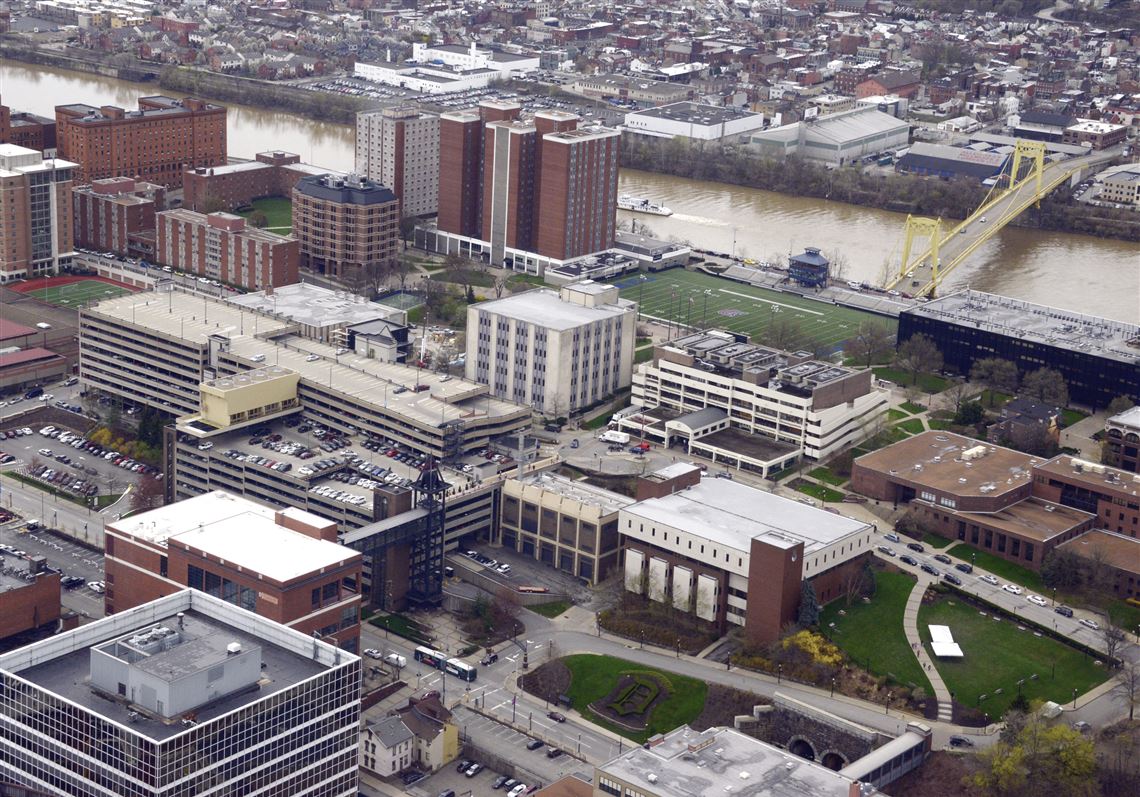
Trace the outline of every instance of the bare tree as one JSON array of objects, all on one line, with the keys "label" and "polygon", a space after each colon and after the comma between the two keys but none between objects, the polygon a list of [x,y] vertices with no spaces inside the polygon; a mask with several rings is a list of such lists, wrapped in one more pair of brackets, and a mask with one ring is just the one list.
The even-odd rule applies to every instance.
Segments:
[{"label": "bare tree", "polygon": [[823,253],[829,262],[829,279],[834,283],[845,282],[850,268],[850,262],[846,254],[841,250],[831,250]]},{"label": "bare tree", "polygon": [[792,318],[778,314],[774,314],[764,333],[766,343],[774,348],[787,350],[796,345],[801,336],[800,325]]},{"label": "bare tree", "polygon": [[1124,631],[1114,624],[1111,620],[1107,620],[1101,631],[1101,642],[1103,643],[1108,667],[1111,668],[1115,666],[1118,654],[1126,641],[1126,635]]},{"label": "bare tree", "polygon": [[1136,708],[1140,703],[1140,663],[1127,663],[1118,675],[1118,682],[1112,691],[1113,697],[1128,708],[1130,722],[1134,720],[1134,713]]},{"label": "bare tree", "polygon": [[894,337],[890,330],[885,325],[870,320],[861,322],[855,335],[847,341],[846,348],[847,354],[860,365],[869,367],[892,350]]},{"label": "bare tree", "polygon": [[991,391],[990,402],[991,407],[993,403],[993,393],[998,392],[1012,393],[1017,390],[1019,376],[1016,365],[1012,361],[992,357],[980,359],[974,362],[970,372],[970,380],[982,384]]},{"label": "bare tree", "polygon": [[1054,369],[1043,367],[1027,374],[1022,381],[1022,392],[1027,395],[1049,405],[1059,407],[1067,407],[1069,400],[1069,394],[1066,382],[1062,374]]},{"label": "bare tree", "polygon": [[941,369],[943,361],[942,355],[934,341],[926,335],[919,333],[912,336],[899,345],[896,356],[896,364],[911,375],[911,384],[916,384],[918,374],[924,372],[935,372]]},{"label": "bare tree", "polygon": [[496,277],[494,283],[494,290],[496,298],[501,298],[504,291],[507,285],[509,279],[505,274]]},{"label": "bare tree", "polygon": [[956,416],[960,412],[962,405],[968,400],[975,389],[969,382],[963,379],[955,381],[953,385],[946,391],[946,395],[953,404],[953,408]]},{"label": "bare tree", "polygon": [[164,502],[164,490],[162,482],[153,476],[147,475],[141,478],[131,496],[131,507],[134,512],[142,512],[161,507]]}]

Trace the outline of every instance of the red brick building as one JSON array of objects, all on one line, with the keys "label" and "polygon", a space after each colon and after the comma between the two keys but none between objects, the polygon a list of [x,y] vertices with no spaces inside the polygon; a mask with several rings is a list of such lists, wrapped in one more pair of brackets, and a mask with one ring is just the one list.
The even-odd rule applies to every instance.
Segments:
[{"label": "red brick building", "polygon": [[297,283],[300,245],[296,239],[247,226],[244,218],[226,213],[203,214],[182,208],[157,214],[155,261],[164,265],[255,291]]},{"label": "red brick building", "polygon": [[294,187],[292,195],[292,234],[300,242],[300,265],[320,273],[344,279],[369,264],[391,262],[398,256],[399,238],[399,201],[391,189],[362,177],[348,178],[327,174],[322,176],[305,177]]},{"label": "red brick building", "polygon": [[200,212],[231,211],[262,197],[288,197],[299,180],[307,176],[322,175],[329,171],[301,163],[299,155],[281,151],[270,151],[257,154],[252,162],[228,164],[214,167],[200,167],[187,170],[183,176],[184,208]]},{"label": "red brick building", "polygon": [[115,106],[94,107],[84,104],[56,106],[57,143],[59,154],[79,164],[77,179],[87,182],[106,177],[127,176],[160,184],[168,188],[180,188],[183,182],[183,172],[188,168],[218,166],[226,163],[227,145],[226,108],[194,98],[175,99],[164,95],[139,98],[139,110],[131,112]]},{"label": "red brick building", "polygon": [[232,494],[216,491],[108,524],[105,533],[106,613],[113,614],[190,586],[211,594],[301,632],[316,635],[353,653],[358,649],[362,555],[331,541],[336,535],[336,523],[290,507],[276,511]]},{"label": "red brick building", "polygon": [[61,616],[60,587],[60,577],[58,573],[44,571],[36,572],[36,564],[28,559],[19,560],[12,556],[2,556],[4,565],[18,570],[24,568],[35,576],[33,581],[26,581],[21,577],[0,573],[0,643],[10,637],[39,629],[47,625],[58,623]]},{"label": "red brick building", "polygon": [[71,194],[76,164],[60,159],[44,158],[41,152],[11,144],[0,144],[0,283],[55,274],[70,264],[73,251],[72,201]]},{"label": "red brick building", "polygon": [[439,191],[438,226],[440,230],[471,238],[479,238],[483,231],[482,209],[484,198],[484,178],[483,163],[485,130],[488,123],[517,120],[522,107],[514,102],[483,101],[476,112],[468,111],[441,114],[439,125],[440,150],[439,161]]},{"label": "red brick building", "polygon": [[922,85],[920,78],[913,73],[897,72],[882,72],[858,83],[854,88],[854,92],[857,99],[862,99],[870,96],[895,95],[903,98],[912,99],[917,95]]},{"label": "red brick building", "polygon": [[155,228],[155,213],[165,208],[165,189],[160,185],[137,181],[126,176],[99,180],[73,189],[74,246],[125,255],[142,255],[138,245],[132,246],[141,237],[152,238]]},{"label": "red brick building", "polygon": [[0,144],[7,143],[39,151],[56,148],[56,124],[54,120],[26,112],[13,111],[0,101]]}]

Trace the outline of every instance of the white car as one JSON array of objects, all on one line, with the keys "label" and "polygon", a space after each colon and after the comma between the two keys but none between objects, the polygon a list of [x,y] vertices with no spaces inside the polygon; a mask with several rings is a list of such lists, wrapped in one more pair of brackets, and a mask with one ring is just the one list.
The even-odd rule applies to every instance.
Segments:
[{"label": "white car", "polygon": [[1000,583],[994,575],[986,574],[979,577],[983,582],[996,586]]},{"label": "white car", "polygon": [[94,581],[88,583],[88,587],[92,590],[97,593],[103,593],[105,590],[105,586],[104,582],[100,581]]},{"label": "white car", "polygon": [[1022,587],[1012,584],[1004,584],[1001,589],[1015,595],[1020,595],[1023,591]]},{"label": "white car", "polygon": [[378,659],[382,658],[382,653],[378,649],[372,648],[367,648],[363,651],[366,656],[374,659]]},{"label": "white car", "polygon": [[1099,625],[1094,621],[1090,619],[1082,618],[1077,622],[1093,630],[1099,630]]},{"label": "white car", "polygon": [[1046,606],[1048,601],[1041,596],[1033,594],[1027,595],[1027,601],[1039,606]]}]

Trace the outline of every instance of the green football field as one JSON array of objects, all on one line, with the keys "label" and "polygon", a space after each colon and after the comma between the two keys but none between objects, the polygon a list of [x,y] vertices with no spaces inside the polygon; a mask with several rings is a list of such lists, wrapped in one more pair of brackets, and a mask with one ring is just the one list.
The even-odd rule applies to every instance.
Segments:
[{"label": "green football field", "polygon": [[740,283],[706,274],[677,268],[654,274],[645,274],[645,282],[635,275],[618,281],[622,297],[640,303],[643,315],[693,328],[719,328],[749,335],[753,342],[763,344],[768,330],[775,322],[792,329],[789,348],[833,351],[856,332],[860,323],[869,319],[885,325],[892,333],[897,332],[897,321],[891,318]]},{"label": "green football field", "polygon": [[128,289],[120,286],[98,280],[83,280],[75,282],[28,291],[27,294],[47,303],[57,306],[72,309],[99,300],[114,298],[130,293]]}]

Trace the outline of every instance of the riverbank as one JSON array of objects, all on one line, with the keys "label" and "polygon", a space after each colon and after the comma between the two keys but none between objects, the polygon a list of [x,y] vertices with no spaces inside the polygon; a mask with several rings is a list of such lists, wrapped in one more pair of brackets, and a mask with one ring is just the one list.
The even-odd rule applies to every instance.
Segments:
[{"label": "riverbank", "polygon": [[[704,180],[891,211],[947,219],[964,219],[985,200],[988,189],[970,180],[949,181],[897,173],[887,174],[865,172],[857,167],[831,169],[796,157],[781,161],[762,159],[739,147],[687,142],[681,139],[649,139],[643,136],[624,136],[622,140],[622,167],[692,179]],[[1133,242],[1140,241],[1140,214],[1074,202],[1068,192],[1055,192],[1012,222],[1013,226],[1095,236]]]},{"label": "riverbank", "polygon": [[78,72],[140,83],[156,80],[159,74],[157,68],[153,67],[148,68],[140,64],[122,65],[113,65],[96,58],[86,58],[79,55],[44,49],[27,44],[22,38],[9,35],[0,36],[0,57],[29,64],[50,66]]}]

